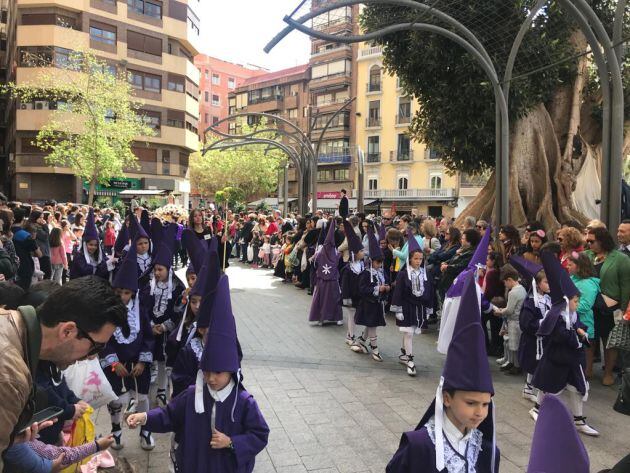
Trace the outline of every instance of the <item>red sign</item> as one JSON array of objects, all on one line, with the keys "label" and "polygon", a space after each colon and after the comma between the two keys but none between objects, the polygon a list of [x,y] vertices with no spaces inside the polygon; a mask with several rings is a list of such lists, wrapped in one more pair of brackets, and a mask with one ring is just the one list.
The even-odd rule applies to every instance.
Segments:
[{"label": "red sign", "polygon": [[341,197],[341,192],[317,192],[317,199],[340,199]]}]

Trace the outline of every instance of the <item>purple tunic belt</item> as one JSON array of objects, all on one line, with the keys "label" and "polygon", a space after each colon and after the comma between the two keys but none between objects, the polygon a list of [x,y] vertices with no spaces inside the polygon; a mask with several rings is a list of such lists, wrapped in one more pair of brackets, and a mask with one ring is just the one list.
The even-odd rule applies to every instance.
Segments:
[{"label": "purple tunic belt", "polygon": [[[194,407],[195,389],[190,387],[175,398],[164,408],[152,409],[148,414],[146,429],[155,433],[174,432],[178,447],[176,451],[176,459],[180,471],[187,473],[252,473],[256,455],[264,449],[268,441],[269,429],[254,399],[247,391],[234,389],[225,401],[217,404],[215,425],[217,430],[230,437],[235,450],[210,448],[211,430],[211,414],[214,401],[205,387],[204,390],[204,413],[197,414]],[[234,423],[230,417],[236,396],[238,396],[234,413]]]}]

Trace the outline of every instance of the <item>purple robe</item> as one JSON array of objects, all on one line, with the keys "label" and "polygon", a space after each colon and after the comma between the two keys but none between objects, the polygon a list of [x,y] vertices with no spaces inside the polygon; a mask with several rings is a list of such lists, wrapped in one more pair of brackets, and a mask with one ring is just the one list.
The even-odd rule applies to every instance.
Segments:
[{"label": "purple robe", "polygon": [[343,320],[341,301],[341,291],[339,283],[339,275],[337,271],[337,266],[340,258],[336,250],[324,247],[319,254],[317,258],[316,284],[313,295],[309,316],[309,322],[337,322]]},{"label": "purple robe", "polygon": [[351,270],[350,263],[344,265],[340,272],[340,280],[343,304],[344,305],[356,308],[358,306],[360,298],[359,289],[359,277],[361,273],[357,274]]},{"label": "purple robe", "polygon": [[155,343],[149,316],[144,307],[140,304],[139,314],[140,324],[139,331],[135,334],[131,332],[126,341],[133,340],[129,343],[120,343],[116,338],[114,333],[99,356],[101,361],[101,367],[106,368],[115,362],[143,362],[148,364],[152,362],[152,355]]},{"label": "purple robe", "polygon": [[427,328],[428,324],[427,320],[430,312],[433,306],[433,296],[434,292],[430,278],[424,281],[424,291],[421,297],[414,296],[412,292],[412,285],[406,269],[402,269],[398,274],[391,304],[402,308],[403,320],[396,320],[396,325],[400,327],[410,327]]},{"label": "purple robe", "polygon": [[[403,433],[397,452],[389,463],[386,468],[386,473],[439,473],[436,467],[435,458],[436,457],[435,446],[429,435],[427,428],[423,426],[419,430]],[[492,460],[492,442],[484,438],[481,443],[482,447],[475,465],[475,471],[478,473],[489,473]],[[499,464],[500,456],[497,449],[494,472],[499,473]],[[444,442],[449,442],[446,438]],[[442,472],[447,472],[445,468]]]},{"label": "purple robe", "polygon": [[[87,263],[84,255],[82,251],[75,251],[73,255],[73,260],[70,266],[70,279],[74,279],[86,276],[95,275],[102,278],[102,279],[109,280],[109,274],[105,257],[103,259],[99,264],[95,267]],[[101,248],[99,251],[103,251]]]},{"label": "purple robe", "polygon": [[190,386],[195,384],[197,373],[199,369],[199,363],[203,350],[202,342],[200,337],[195,337],[179,351],[178,355],[172,370],[171,379],[173,387],[172,397],[174,398],[180,393],[184,391]]},{"label": "purple robe", "polygon": [[[155,433],[174,432],[178,446],[175,453],[176,460],[180,471],[187,473],[250,473],[254,470],[255,458],[267,445],[269,432],[269,428],[253,397],[245,390],[235,388],[225,401],[217,404],[215,428],[230,437],[235,450],[210,448],[211,432],[211,414],[214,401],[204,386],[204,413],[197,414],[194,407],[195,387],[190,387],[175,398],[164,408],[159,408],[149,411],[145,429]],[[234,412],[234,423],[230,418],[236,395],[238,398]]]},{"label": "purple robe", "polygon": [[527,373],[532,374],[535,372],[538,362],[536,358],[537,337],[536,334],[543,316],[540,310],[535,304],[533,297],[527,297],[523,305],[519,318],[519,323],[521,331],[521,336],[519,344],[518,356],[520,367]]},{"label": "purple robe", "polygon": [[163,333],[155,336],[155,342],[153,356],[153,361],[166,361],[166,356],[165,349],[169,331],[176,330],[180,321],[181,313],[177,313],[176,308],[176,304],[180,297],[184,289],[183,285],[175,278],[173,278],[173,286],[172,295],[167,304],[166,309],[162,315],[158,317],[153,312],[155,297],[150,294],[150,285],[145,285],[141,290],[140,295],[141,305],[146,309],[150,316],[152,325],[165,324],[167,330]]},{"label": "purple robe", "polygon": [[[375,288],[379,285],[375,277],[372,277],[370,269],[366,269],[359,275],[359,288],[360,300],[355,315],[355,324],[370,327],[386,326],[385,315],[385,306],[388,297],[388,293],[379,293],[375,296]],[[389,284],[385,273],[385,284]]]}]

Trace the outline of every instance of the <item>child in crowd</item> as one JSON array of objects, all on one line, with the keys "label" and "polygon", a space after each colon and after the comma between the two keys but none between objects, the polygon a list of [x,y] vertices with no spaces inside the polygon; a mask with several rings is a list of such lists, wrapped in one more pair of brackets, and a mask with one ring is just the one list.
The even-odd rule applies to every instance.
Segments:
[{"label": "child in crowd", "polygon": [[[125,396],[129,396],[127,413],[146,412],[149,408],[150,366],[153,361],[154,337],[147,308],[141,304],[138,288],[137,266],[135,248],[131,247],[113,279],[112,286],[127,308],[129,331],[127,335],[118,327],[100,355],[101,365],[118,399],[109,403],[108,408],[111,417],[112,431],[115,442],[112,448],[118,450],[123,448],[121,421],[123,404]],[[150,431],[142,429],[140,433],[141,447],[145,450],[151,450],[156,446]]]},{"label": "child in crowd", "polygon": [[263,238],[263,243],[261,248],[263,253],[263,268],[271,268],[271,249],[270,236],[266,234]]},{"label": "child in crowd", "polygon": [[90,208],[86,222],[81,245],[74,255],[70,271],[70,279],[73,279],[89,275],[95,275],[105,279],[109,279],[109,272],[102,248],[100,247],[99,238],[95,223],[94,210]]},{"label": "child in crowd", "polygon": [[109,255],[111,255],[116,241],[116,234],[114,224],[112,221],[107,221],[105,225],[105,229],[103,241],[104,242],[105,252]]},{"label": "child in crowd", "polygon": [[514,255],[510,259],[510,264],[520,273],[524,286],[530,287],[520,313],[519,324],[521,331],[521,337],[519,342],[518,357],[519,365],[526,374],[526,382],[522,392],[522,397],[536,403],[537,401],[537,392],[531,383],[537,364],[537,352],[538,346],[536,334],[542,320],[551,306],[551,299],[549,295],[549,286],[543,267],[522,257]]},{"label": "child in crowd", "polygon": [[583,403],[588,398],[589,385],[584,374],[585,360],[584,345],[588,343],[588,335],[576,312],[579,302],[580,294],[567,273],[553,254],[543,251],[540,256],[549,282],[552,306],[541,323],[537,333],[539,348],[539,360],[532,381],[533,386],[539,389],[538,402],[529,412],[534,421],[538,418],[539,408],[544,393],[559,394],[565,390],[568,395],[568,405],[573,414],[575,427],[581,433],[591,436],[599,436],[598,432],[586,423],[586,419],[583,415]]},{"label": "child in crowd", "polygon": [[366,327],[364,332],[353,344],[351,348],[355,353],[368,353],[367,341],[369,338],[369,350],[373,359],[377,361],[384,361],[377,346],[377,327],[385,326],[385,306],[390,289],[389,282],[383,268],[383,253],[374,233],[371,223],[367,230],[370,259],[370,267],[366,269],[360,274],[358,284],[359,301],[355,315],[355,321],[357,325],[362,325]]},{"label": "child in crowd", "polygon": [[396,323],[403,335],[401,354],[399,358],[400,363],[406,366],[407,374],[415,377],[416,371],[413,353],[413,335],[421,333],[428,328],[428,318],[433,308],[433,290],[430,278],[428,278],[424,266],[424,254],[421,247],[412,232],[408,230],[407,237],[408,258],[404,268],[398,274],[390,308],[396,315]]},{"label": "child in crowd", "polygon": [[[500,269],[503,264],[501,255],[496,252],[491,252],[487,255],[485,271],[481,271],[480,283],[481,291],[487,301],[491,301],[496,297],[504,298],[505,294],[505,288],[503,283],[500,279]],[[487,351],[490,356],[503,356],[503,341],[499,334],[502,324],[501,319],[494,317],[491,310],[490,313],[482,313],[482,326],[486,335]],[[490,326],[490,333],[488,333],[488,323]]]},{"label": "child in crowd", "polygon": [[50,232],[49,238],[51,263],[52,269],[51,279],[60,285],[62,284],[63,272],[68,269],[68,262],[65,248],[62,241],[62,233],[61,229],[57,227],[54,227]]},{"label": "child in crowd", "polygon": [[501,370],[511,375],[516,375],[521,373],[522,371],[519,365],[518,356],[519,343],[521,335],[520,322],[519,320],[523,304],[527,295],[525,288],[519,282],[519,274],[511,265],[507,264],[501,270],[501,279],[508,291],[507,304],[505,308],[494,307],[494,315],[497,317],[503,317],[505,329],[503,330],[504,336],[504,349],[505,357],[504,362],[501,366]]},{"label": "child in crowd", "polygon": [[285,236],[285,241],[283,245],[283,250],[284,257],[283,261],[284,267],[284,282],[287,283],[291,281],[292,279],[293,268],[291,260],[291,254],[293,250],[294,246],[292,242],[295,235],[292,231]]},{"label": "child in crowd", "polygon": [[153,354],[153,361],[157,366],[157,402],[166,405],[167,397],[167,390],[169,373],[167,373],[165,347],[168,336],[178,325],[179,317],[175,310],[175,304],[184,289],[178,279],[173,277],[172,266],[172,250],[166,242],[162,242],[153,260],[153,273],[149,285],[144,288],[141,293],[141,303],[150,313],[152,329],[155,339]]},{"label": "child in crowd", "polygon": [[[150,271],[152,266],[151,247],[151,240],[143,227],[139,223],[137,219],[133,214],[129,218],[129,233],[132,243],[135,247],[137,265],[137,269],[139,277],[148,274]],[[144,277],[140,282],[141,288],[148,283],[148,278]]]},{"label": "child in crowd", "polygon": [[174,432],[177,445],[175,455],[176,470],[190,473],[215,471],[223,473],[253,472],[256,457],[267,445],[269,429],[253,397],[240,385],[240,366],[235,322],[231,308],[228,279],[224,276],[220,280],[212,309],[212,316],[195,383],[174,399],[165,407],[154,409],[147,413],[131,415],[127,421],[131,428],[142,426],[155,432]]},{"label": "child in crowd", "polygon": [[474,274],[470,272],[466,277],[453,336],[448,351],[436,397],[414,431],[403,433],[398,450],[386,468],[386,473],[417,473],[460,472],[499,473],[500,452],[496,446],[493,418],[492,399],[494,392],[485,346],[484,336],[480,321],[481,317]]},{"label": "child in crowd", "polygon": [[349,261],[342,267],[340,276],[343,305],[348,308],[348,327],[345,342],[354,350],[360,350],[365,344],[365,339],[363,339],[363,345],[358,345],[354,349],[355,339],[355,312],[360,301],[361,295],[359,289],[359,278],[365,269],[364,260],[364,248],[359,237],[354,231],[349,221],[345,220],[343,222],[347,243],[348,250],[350,254]]}]

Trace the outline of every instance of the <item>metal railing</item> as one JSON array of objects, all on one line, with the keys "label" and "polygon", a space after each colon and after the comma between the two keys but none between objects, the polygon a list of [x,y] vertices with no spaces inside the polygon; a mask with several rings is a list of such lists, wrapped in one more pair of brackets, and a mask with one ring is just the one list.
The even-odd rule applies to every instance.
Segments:
[{"label": "metal railing", "polygon": [[359,57],[361,58],[373,56],[382,54],[383,49],[382,46],[374,46],[367,48],[363,48],[359,50]]},{"label": "metal railing", "polygon": [[366,158],[366,162],[369,163],[379,163],[381,160],[381,153],[379,152],[377,153],[368,153]]},{"label": "metal railing", "polygon": [[[414,188],[410,189],[388,189],[366,190],[364,192],[364,198],[381,199],[401,199],[424,200],[448,199],[456,197],[456,189],[452,188],[431,189]],[[358,197],[358,190],[354,188],[352,196],[355,198]]]},{"label": "metal railing", "polygon": [[379,82],[370,82],[366,83],[366,92],[370,93],[371,92],[381,92],[382,90],[382,82],[378,81]]},{"label": "metal railing", "polygon": [[381,117],[369,117],[367,118],[366,119],[366,127],[379,127],[382,125],[382,121]]},{"label": "metal railing", "polygon": [[396,124],[409,124],[411,120],[411,116],[409,115],[396,115]]},{"label": "metal railing", "polygon": [[413,150],[409,150],[403,151],[399,150],[397,151],[390,151],[390,161],[412,161],[414,158],[414,154]]}]

